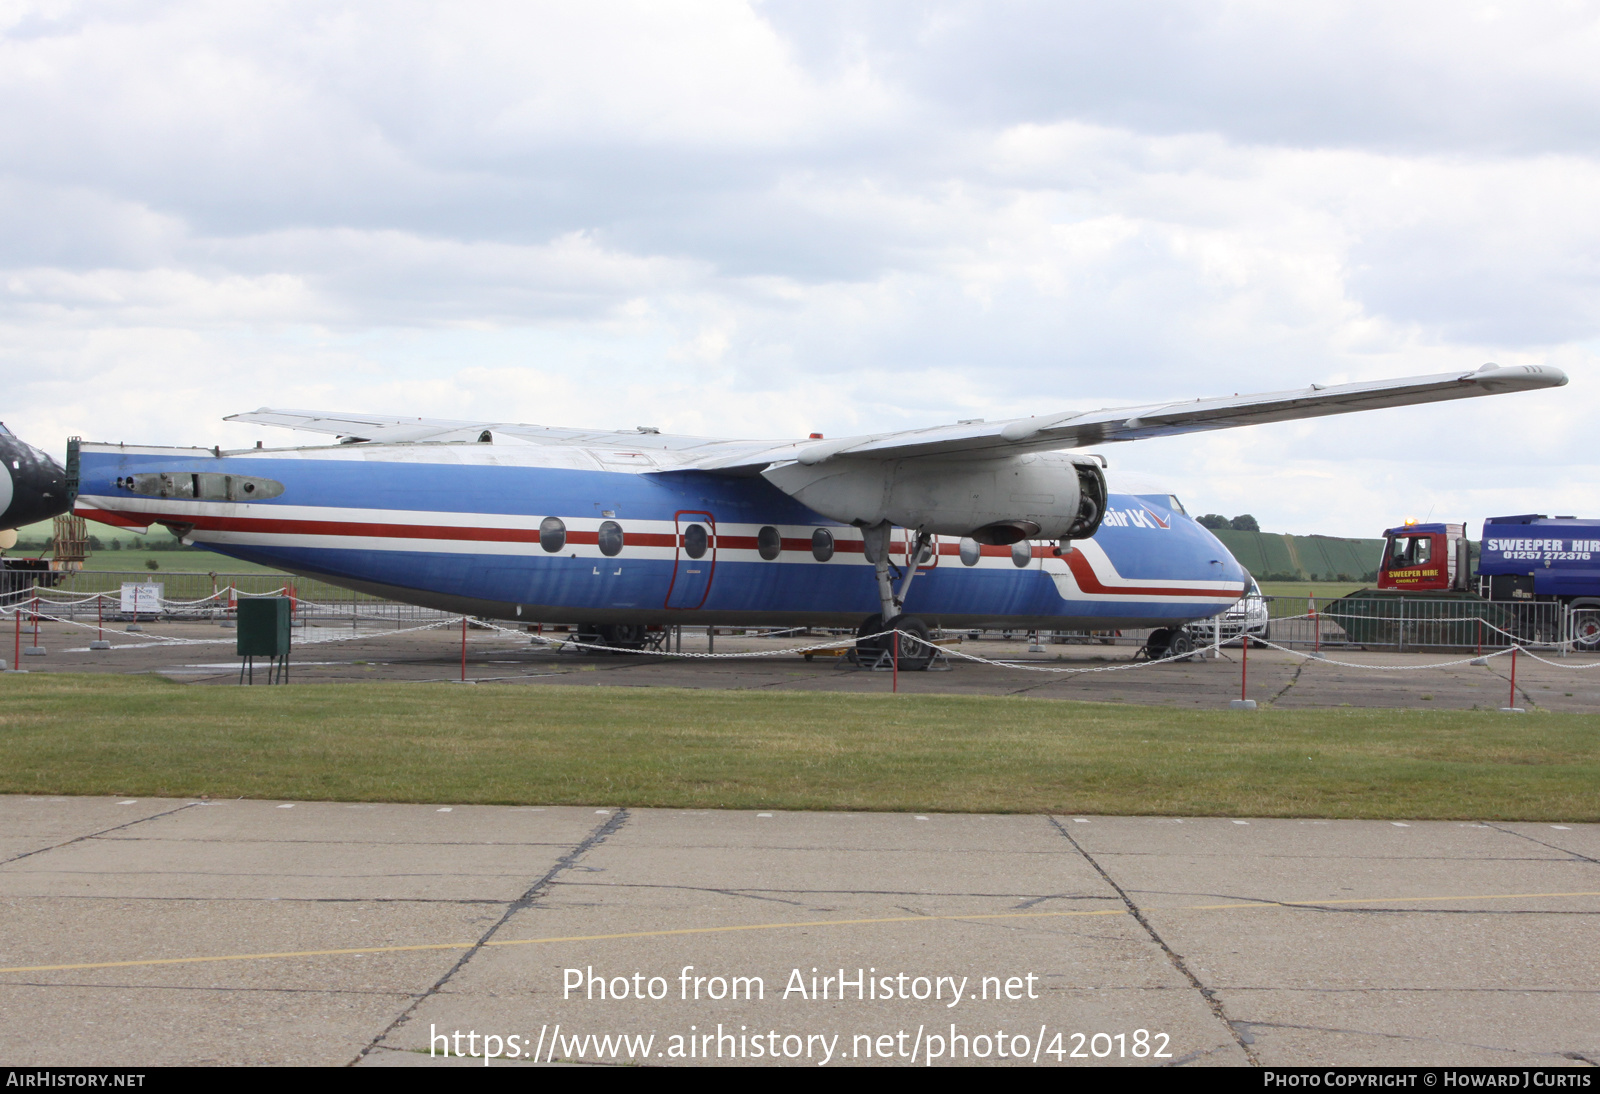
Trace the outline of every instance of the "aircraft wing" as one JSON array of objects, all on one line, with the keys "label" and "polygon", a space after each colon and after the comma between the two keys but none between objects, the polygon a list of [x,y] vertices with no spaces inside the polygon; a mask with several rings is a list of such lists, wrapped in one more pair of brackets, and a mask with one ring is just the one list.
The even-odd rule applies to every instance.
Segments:
[{"label": "aircraft wing", "polygon": [[1474,372],[1442,374],[1338,385],[1316,385],[1289,391],[1197,399],[1082,412],[1072,411],[994,422],[976,422],[836,440],[796,442],[723,456],[713,454],[695,466],[708,470],[741,471],[791,459],[809,466],[842,456],[887,459],[922,457],[998,456],[1010,453],[1058,450],[1384,408],[1562,386],[1568,381],[1562,370],[1540,365],[1484,366]]},{"label": "aircraft wing", "polygon": [[647,427],[629,431],[562,429],[534,425],[269,409],[234,415],[225,420],[281,426],[335,435],[344,440],[384,442],[477,440],[486,432],[534,443],[677,451],[681,460],[673,467],[752,475],[774,464],[795,461],[808,466],[843,456],[883,459],[922,457],[983,457],[1035,451],[1049,451],[1432,402],[1557,387],[1568,383],[1563,371],[1544,365],[1484,366],[1475,371],[1303,388],[1262,394],[1236,395],[1087,411],[1069,411],[995,422],[974,421],[923,429],[836,439],[771,442],[718,440],[662,434]]},{"label": "aircraft wing", "polygon": [[255,411],[228,416],[223,420],[284,427],[335,436],[343,443],[373,442],[386,443],[465,441],[479,440],[484,433],[536,443],[656,450],[699,446],[714,443],[708,439],[663,435],[649,427],[623,431],[559,428],[528,424],[263,408]]}]

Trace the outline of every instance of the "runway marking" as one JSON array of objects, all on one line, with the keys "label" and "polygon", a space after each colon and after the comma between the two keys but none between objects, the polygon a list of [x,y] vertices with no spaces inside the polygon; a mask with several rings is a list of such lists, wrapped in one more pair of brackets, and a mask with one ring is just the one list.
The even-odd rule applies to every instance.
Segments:
[{"label": "runway marking", "polygon": [[[1096,910],[929,915],[729,925],[572,936],[556,936],[519,940],[492,940],[481,944],[486,948],[620,940],[755,931],[921,922],[1010,920],[1130,915],[1125,907]],[[472,949],[477,942],[448,943],[348,948],[12,967],[0,968],[0,974],[161,966],[204,963]],[[1147,909],[1156,912],[1235,910],[1273,908],[1319,907],[1333,905],[1413,903],[1585,897],[1600,897],[1600,891],[1338,899],[1307,901],[1252,901]]]}]

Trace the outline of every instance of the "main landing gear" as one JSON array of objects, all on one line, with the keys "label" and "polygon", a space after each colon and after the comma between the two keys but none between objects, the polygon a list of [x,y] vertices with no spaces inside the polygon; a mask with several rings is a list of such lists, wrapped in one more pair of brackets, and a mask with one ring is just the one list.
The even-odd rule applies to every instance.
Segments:
[{"label": "main landing gear", "polygon": [[1148,637],[1143,651],[1150,660],[1159,660],[1166,658],[1192,660],[1196,647],[1192,636],[1182,627],[1176,628],[1161,628],[1151,632]]},{"label": "main landing gear", "polygon": [[874,563],[881,608],[880,612],[866,618],[858,629],[856,648],[858,660],[868,663],[877,662],[885,652],[894,655],[897,636],[891,632],[898,631],[898,666],[905,671],[925,671],[933,661],[938,649],[932,643],[931,630],[923,619],[901,611],[919,563],[931,542],[930,534],[918,532],[910,548],[899,590],[894,589],[890,574],[889,554],[891,526],[885,522],[863,530],[864,546],[868,560]]},{"label": "main landing gear", "polygon": [[586,624],[580,625],[574,637],[577,642],[587,645],[604,647],[613,651],[634,651],[644,649],[650,640],[644,624]]}]

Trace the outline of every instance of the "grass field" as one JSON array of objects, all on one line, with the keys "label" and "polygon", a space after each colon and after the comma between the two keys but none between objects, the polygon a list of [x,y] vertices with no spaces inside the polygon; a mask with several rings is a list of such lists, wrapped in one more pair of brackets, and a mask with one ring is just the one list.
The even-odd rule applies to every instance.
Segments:
[{"label": "grass field", "polygon": [[145,551],[122,550],[94,552],[85,562],[83,569],[90,572],[141,571],[147,570],[146,559],[155,559],[160,572],[165,571],[236,574],[278,573],[275,569],[205,550],[169,551]]},{"label": "grass field", "polygon": [[[1305,611],[1304,599],[1309,596],[1316,596],[1319,606],[1324,602],[1367,587],[1374,583],[1354,583],[1309,581],[1305,582],[1259,582],[1262,593],[1267,596],[1300,599],[1299,611]],[[1273,613],[1276,614],[1298,614],[1293,612]]]},{"label": "grass field", "polygon": [[239,688],[181,686],[154,677],[12,676],[0,678],[0,792],[679,807],[1473,819],[1600,821],[1600,717],[1590,715],[1380,711],[1190,712],[1048,700],[505,685],[369,684]]}]

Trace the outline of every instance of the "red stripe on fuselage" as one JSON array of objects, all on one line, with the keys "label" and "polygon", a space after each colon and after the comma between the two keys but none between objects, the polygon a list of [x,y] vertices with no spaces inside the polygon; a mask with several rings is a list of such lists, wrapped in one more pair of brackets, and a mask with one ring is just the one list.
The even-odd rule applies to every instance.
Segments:
[{"label": "red stripe on fuselage", "polygon": [[1101,583],[1082,551],[1074,550],[1063,556],[1081,590],[1087,593],[1127,596],[1172,596],[1217,598],[1227,595],[1234,595],[1231,590],[1216,589],[1212,590],[1189,589],[1158,586],[1107,586]]},{"label": "red stripe on fuselage", "polygon": [[[466,527],[247,517],[221,517],[198,513],[169,514],[127,513],[98,508],[96,518],[106,522],[181,523],[206,531],[256,532],[270,534],[494,542],[538,543],[539,529]],[[1081,590],[1091,594],[1122,596],[1172,596],[1219,598],[1232,590],[1204,590],[1149,586],[1106,586],[1100,581],[1082,552],[1074,550],[1063,556]],[[676,547],[678,536],[668,533],[625,532],[625,544],[632,546]],[[756,548],[756,538],[727,535],[718,545],[725,549]],[[568,530],[566,539],[569,544],[594,545],[598,542],[597,532]],[[836,540],[836,552],[862,552],[865,546],[861,540]],[[1010,556],[1010,547],[984,546],[981,553],[986,556]],[[905,554],[904,544],[891,543],[890,554]],[[1044,557],[1049,548],[1035,546],[1033,557]]]}]

